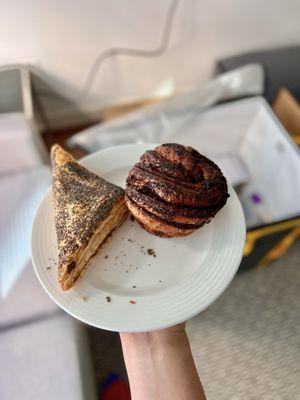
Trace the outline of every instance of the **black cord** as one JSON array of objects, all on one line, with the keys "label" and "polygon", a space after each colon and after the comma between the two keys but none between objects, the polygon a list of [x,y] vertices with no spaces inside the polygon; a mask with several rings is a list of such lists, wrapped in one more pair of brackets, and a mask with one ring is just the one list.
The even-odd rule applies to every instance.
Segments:
[{"label": "black cord", "polygon": [[[133,57],[154,58],[160,56],[165,53],[168,48],[172,31],[174,19],[178,6],[180,0],[172,0],[167,13],[162,36],[159,46],[156,48],[148,50],[120,47],[109,48],[97,56],[91,67],[86,80],[82,88],[79,93],[72,101],[80,102],[86,98],[90,92],[92,86],[98,73],[100,68],[107,59],[122,55]],[[45,97],[49,97],[63,100],[66,98],[62,95],[38,90],[36,94]]]}]

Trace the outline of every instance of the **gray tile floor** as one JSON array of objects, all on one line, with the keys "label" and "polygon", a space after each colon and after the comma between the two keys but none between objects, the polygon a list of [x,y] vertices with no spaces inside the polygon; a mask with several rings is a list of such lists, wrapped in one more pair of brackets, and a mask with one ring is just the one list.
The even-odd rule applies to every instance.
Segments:
[{"label": "gray tile floor", "polygon": [[[215,303],[202,313],[187,323],[187,328],[196,364],[209,400],[300,400],[300,239],[282,259],[277,261],[266,269],[239,274],[226,291]],[[118,336],[119,335],[90,328],[90,337],[95,366],[96,377],[99,382],[110,372],[116,372],[126,377]]]}]

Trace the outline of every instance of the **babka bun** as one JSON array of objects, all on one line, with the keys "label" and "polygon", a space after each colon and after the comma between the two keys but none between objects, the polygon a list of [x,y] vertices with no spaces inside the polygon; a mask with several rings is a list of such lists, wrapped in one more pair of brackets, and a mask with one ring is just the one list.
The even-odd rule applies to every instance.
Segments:
[{"label": "babka bun", "polygon": [[125,199],[127,206],[134,217],[147,232],[163,237],[169,237],[186,236],[210,221],[225,204],[229,196],[226,180],[218,166],[193,148],[173,143],[167,143],[145,152],[141,157],[139,163],[135,164],[129,173],[125,193]]}]

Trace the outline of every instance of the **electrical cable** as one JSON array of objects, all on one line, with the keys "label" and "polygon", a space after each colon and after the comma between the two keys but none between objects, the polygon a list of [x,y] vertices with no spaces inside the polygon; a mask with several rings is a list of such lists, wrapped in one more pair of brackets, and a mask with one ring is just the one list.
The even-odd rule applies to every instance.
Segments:
[{"label": "electrical cable", "polygon": [[[84,84],[76,97],[72,99],[67,99],[76,102],[82,102],[89,94],[101,67],[105,61],[111,58],[119,56],[123,56],[147,58],[153,58],[158,57],[164,54],[168,48],[172,32],[174,19],[180,0],[172,0],[168,9],[161,38],[160,43],[156,48],[148,50],[122,47],[114,47],[107,49],[98,55],[91,66]],[[63,100],[67,98],[61,94],[56,94],[45,91],[37,91],[36,94],[45,97],[49,97]]]}]

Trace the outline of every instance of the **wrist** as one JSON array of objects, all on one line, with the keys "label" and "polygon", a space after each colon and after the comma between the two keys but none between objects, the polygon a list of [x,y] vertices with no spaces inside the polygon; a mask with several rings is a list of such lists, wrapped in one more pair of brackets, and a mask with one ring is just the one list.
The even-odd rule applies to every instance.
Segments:
[{"label": "wrist", "polygon": [[201,385],[193,360],[188,338],[183,325],[170,328],[146,333],[120,333],[124,358],[130,383],[132,399],[140,399],[149,400],[161,398],[174,400],[186,398],[193,399],[205,399]]},{"label": "wrist", "polygon": [[154,351],[159,348],[163,348],[165,352],[171,350],[174,348],[184,348],[185,344],[189,345],[188,339],[185,330],[184,324],[165,329],[154,331],[142,333],[120,333],[121,340],[123,349],[126,352],[131,351],[129,352],[135,351],[141,356]]}]

